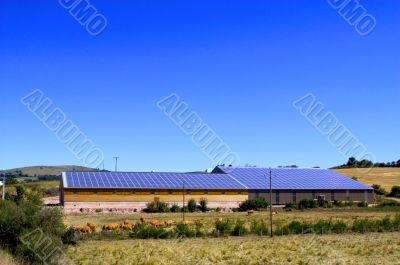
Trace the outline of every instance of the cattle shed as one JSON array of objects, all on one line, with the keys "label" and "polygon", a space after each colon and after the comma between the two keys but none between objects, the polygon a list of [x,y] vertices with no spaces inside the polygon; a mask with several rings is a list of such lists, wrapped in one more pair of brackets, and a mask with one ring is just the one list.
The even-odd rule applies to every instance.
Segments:
[{"label": "cattle shed", "polygon": [[[248,199],[263,197],[270,201],[269,189],[270,185],[268,168],[246,167],[235,168],[231,167],[218,166],[210,173],[172,173],[138,172],[63,172],[61,183],[60,203],[66,208],[75,209],[90,208],[94,209],[115,208],[123,208],[139,210],[143,209],[147,203],[158,200],[172,204],[181,205],[191,199],[199,200],[203,197],[207,199],[210,207],[232,208],[236,207],[242,202]],[[316,198],[322,194],[328,201],[365,201],[373,204],[374,197],[372,188],[330,170],[315,169],[278,168],[272,170],[272,203],[276,205],[282,205],[293,202],[297,204],[303,197]]]}]

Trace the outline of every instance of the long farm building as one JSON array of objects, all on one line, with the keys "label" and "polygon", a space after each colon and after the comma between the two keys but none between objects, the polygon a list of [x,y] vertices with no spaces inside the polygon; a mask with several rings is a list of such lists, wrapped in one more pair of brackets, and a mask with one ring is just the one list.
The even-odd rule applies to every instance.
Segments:
[{"label": "long farm building", "polygon": [[248,199],[263,197],[270,201],[270,184],[272,188],[272,205],[283,205],[289,203],[297,203],[303,198],[311,198],[315,199],[322,196],[329,201],[365,201],[371,204],[374,200],[373,189],[361,183],[330,170],[318,169],[308,169],[284,168],[272,169],[272,182],[270,183],[270,172],[268,168],[246,167],[237,168],[218,166],[210,174],[179,173],[105,172],[66,172],[62,173],[60,200],[65,209],[128,209],[139,211],[146,207],[147,203],[158,200],[172,204],[182,205],[186,201],[193,199],[199,200],[203,197],[207,199],[210,207],[218,207],[226,209],[235,208],[242,202]]}]

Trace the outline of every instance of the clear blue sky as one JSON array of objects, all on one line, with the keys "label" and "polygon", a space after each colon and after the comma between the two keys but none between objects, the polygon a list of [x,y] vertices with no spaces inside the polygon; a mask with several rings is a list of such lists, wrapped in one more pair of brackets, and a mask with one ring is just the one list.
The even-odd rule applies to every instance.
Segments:
[{"label": "clear blue sky", "polygon": [[97,36],[91,36],[56,0],[36,1],[5,0],[0,3],[0,85],[1,107],[0,168],[38,165],[83,164],[20,102],[20,98],[35,89],[40,89],[104,151],[106,168],[113,168],[113,156],[120,155],[120,170],[145,171],[183,171],[200,170],[213,167],[214,163],[173,123],[157,108],[156,102],[174,91],[241,157],[241,163],[270,166],[294,164],[304,167],[318,166],[327,167],[342,163],[346,160],[313,126],[292,107],[292,102],[310,91],[352,131],[381,162],[400,159],[399,123],[400,75],[400,1],[383,1],[361,0],[364,7],[376,17],[377,27],[369,36],[361,36],[324,0],[226,1],[109,1],[91,0],[92,4],[107,18],[108,24],[104,32]]}]

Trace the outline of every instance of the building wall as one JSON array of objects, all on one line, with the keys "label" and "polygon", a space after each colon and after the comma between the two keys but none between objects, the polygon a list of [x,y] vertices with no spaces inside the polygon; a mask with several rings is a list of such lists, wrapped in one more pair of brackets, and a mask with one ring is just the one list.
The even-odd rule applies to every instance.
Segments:
[{"label": "building wall", "polygon": [[[272,193],[272,204],[285,204],[293,202],[297,203],[303,198],[316,198],[320,195],[324,195],[327,201],[332,201],[336,200],[339,201],[366,201],[370,204],[374,203],[374,196],[372,190],[283,190],[275,191],[275,189]],[[270,201],[269,191],[262,190],[258,191],[254,190],[249,192],[249,198],[252,199],[259,197],[263,197],[268,201]]]},{"label": "building wall", "polygon": [[[65,197],[61,200],[65,203],[74,202],[136,202],[140,203],[147,202],[151,202],[157,199],[164,202],[173,203],[181,203],[183,200],[183,192],[174,190],[142,190],[126,189],[122,190],[102,189],[65,189],[62,193]],[[213,191],[186,190],[185,201],[192,199],[199,201],[201,198],[205,198],[210,202],[242,202],[248,198],[248,192],[244,190],[240,191],[229,190],[227,191],[221,191],[211,190]]]}]

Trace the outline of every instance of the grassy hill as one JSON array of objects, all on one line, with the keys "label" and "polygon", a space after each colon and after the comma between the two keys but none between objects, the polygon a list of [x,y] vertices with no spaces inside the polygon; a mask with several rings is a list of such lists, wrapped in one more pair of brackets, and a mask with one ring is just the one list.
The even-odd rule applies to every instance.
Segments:
[{"label": "grassy hill", "polygon": [[[337,172],[349,177],[356,177],[358,181],[359,181],[370,186],[374,184],[378,184],[382,186],[386,191],[390,191],[392,187],[396,185],[400,185],[400,168],[373,168],[369,171],[365,173],[361,171],[361,172],[356,168],[351,168],[349,169],[333,169]],[[366,168],[361,170],[366,171]]]},{"label": "grassy hill", "polygon": [[40,166],[24,167],[12,169],[4,170],[1,172],[8,173],[9,173],[17,175],[22,172],[22,175],[27,175],[30,177],[40,176],[47,175],[61,175],[61,172],[66,171],[96,171],[96,169],[79,166],[71,166],[65,165],[67,166]]}]

